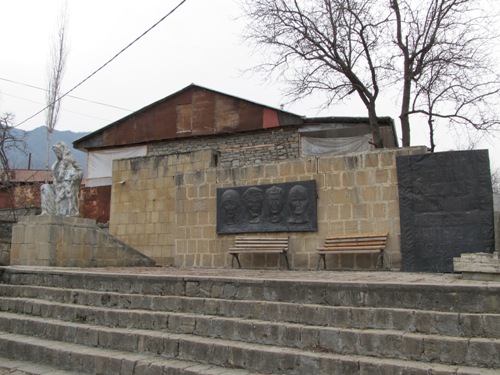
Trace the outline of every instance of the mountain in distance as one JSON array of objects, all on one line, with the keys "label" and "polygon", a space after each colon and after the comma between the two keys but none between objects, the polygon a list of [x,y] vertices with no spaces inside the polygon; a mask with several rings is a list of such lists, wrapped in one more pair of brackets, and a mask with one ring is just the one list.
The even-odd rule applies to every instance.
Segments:
[{"label": "mountain in distance", "polygon": [[[24,138],[26,145],[26,149],[22,152],[18,150],[7,150],[7,155],[9,159],[11,169],[22,169],[45,170],[47,161],[47,138],[46,127],[42,126],[30,131],[25,131],[17,129],[13,129],[13,135],[20,139]],[[87,153],[72,148],[74,141],[90,133],[84,132],[60,131],[54,128],[51,138],[51,146],[60,140],[70,147],[73,155],[86,174],[87,158]],[[55,156],[51,148],[50,150],[50,160],[49,169],[55,160]]]}]

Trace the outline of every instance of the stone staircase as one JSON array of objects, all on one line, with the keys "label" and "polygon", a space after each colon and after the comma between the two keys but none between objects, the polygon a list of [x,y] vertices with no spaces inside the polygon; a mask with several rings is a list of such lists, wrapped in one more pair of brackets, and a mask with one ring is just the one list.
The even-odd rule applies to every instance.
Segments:
[{"label": "stone staircase", "polygon": [[14,368],[4,363],[24,363],[30,370],[23,373],[164,374],[437,374],[500,374],[500,283],[461,280],[458,275],[424,275],[380,272],[364,273],[278,271],[145,269],[91,270],[52,268],[2,267],[0,290],[0,368]]}]

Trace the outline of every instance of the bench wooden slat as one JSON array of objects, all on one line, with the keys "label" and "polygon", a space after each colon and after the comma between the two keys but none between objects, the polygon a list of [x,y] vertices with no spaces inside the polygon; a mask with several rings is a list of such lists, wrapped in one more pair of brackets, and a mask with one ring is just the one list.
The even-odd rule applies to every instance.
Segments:
[{"label": "bench wooden slat", "polygon": [[382,250],[382,248],[377,246],[378,247],[368,246],[345,246],[347,247],[329,248],[318,248],[318,251],[325,252],[323,253],[346,251],[357,252],[355,251],[368,250],[378,252]]},{"label": "bench wooden slat", "polygon": [[260,242],[236,242],[235,245],[235,247],[241,247],[256,246],[265,247],[263,246],[278,247],[285,247],[289,245],[285,242],[284,243],[268,242],[258,243]]},{"label": "bench wooden slat", "polygon": [[274,247],[276,246],[270,247],[259,247],[256,245],[254,246],[245,247],[241,247],[229,248],[230,252],[235,252],[243,250],[256,251],[264,251],[262,252],[269,251],[280,251],[287,250],[287,247]]},{"label": "bench wooden slat", "polygon": [[367,253],[374,254],[380,253],[380,249],[356,249],[356,251],[352,251],[352,249],[340,249],[336,251],[317,251],[318,254],[324,254],[343,253],[354,253],[359,254],[357,253],[362,253],[369,254]]},{"label": "bench wooden slat", "polygon": [[318,248],[317,252],[320,257],[318,260],[318,270],[323,259],[324,269],[326,269],[326,255],[329,254],[339,253],[346,254],[379,254],[379,261],[381,268],[383,264],[383,254],[386,245],[388,233],[377,232],[377,233],[354,234],[334,236],[325,238],[323,246]]},{"label": "bench wooden slat", "polygon": [[234,248],[243,247],[277,247],[281,248],[284,247],[288,247],[288,243],[262,243],[264,244],[257,243],[251,242],[253,243],[235,243]]},{"label": "bench wooden slat", "polygon": [[229,254],[244,253],[283,253],[283,249],[270,249],[262,250],[262,251],[259,249],[238,249],[234,250],[230,250]]},{"label": "bench wooden slat", "polygon": [[387,232],[375,232],[373,233],[357,234],[353,234],[339,235],[327,237],[327,238],[332,239],[353,239],[368,238],[379,237],[386,238],[387,236]]},{"label": "bench wooden slat", "polygon": [[333,243],[329,242],[324,244],[325,249],[326,248],[345,247],[350,246],[354,247],[361,246],[368,246],[381,247],[385,246],[386,242],[387,241],[361,241],[357,242],[343,242],[339,243],[337,242]]},{"label": "bench wooden slat", "polygon": [[386,242],[386,238],[382,237],[374,237],[372,238],[349,239],[331,239],[329,238],[325,239],[325,243],[338,244],[351,243],[355,243],[355,244],[359,243],[368,242],[381,242],[385,243]]}]

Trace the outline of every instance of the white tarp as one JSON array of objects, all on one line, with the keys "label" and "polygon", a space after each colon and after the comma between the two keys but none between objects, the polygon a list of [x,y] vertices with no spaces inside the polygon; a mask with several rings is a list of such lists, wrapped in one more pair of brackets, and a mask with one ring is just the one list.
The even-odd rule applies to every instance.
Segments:
[{"label": "white tarp", "polygon": [[368,134],[360,136],[345,137],[337,138],[325,138],[309,137],[302,135],[301,138],[301,144],[302,156],[316,156],[326,154],[344,154],[354,152],[358,152],[367,151],[372,149],[370,142],[372,137]]},{"label": "white tarp", "polygon": [[139,146],[135,147],[130,147],[89,152],[87,164],[87,178],[86,182],[87,186],[98,186],[111,185],[112,169],[113,160],[125,159],[130,158],[145,156],[147,155],[147,146]]}]

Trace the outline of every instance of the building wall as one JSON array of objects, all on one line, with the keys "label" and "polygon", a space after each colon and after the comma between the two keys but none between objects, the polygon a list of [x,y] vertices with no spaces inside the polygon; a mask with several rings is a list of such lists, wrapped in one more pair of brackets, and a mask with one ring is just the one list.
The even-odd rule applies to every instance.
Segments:
[{"label": "building wall", "polygon": [[5,189],[0,189],[0,209],[9,209],[16,208],[14,209],[25,208],[40,208],[41,206],[40,190],[42,183],[36,183],[32,184],[13,185],[11,188]]},{"label": "building wall", "polygon": [[[216,230],[216,188],[223,187],[268,184],[314,179],[317,183],[318,195],[318,232],[290,232],[290,258],[292,269],[315,269],[319,258],[314,251],[328,235],[385,231],[389,232],[385,261],[386,268],[399,269],[401,264],[399,217],[399,202],[396,173],[396,156],[425,153],[425,146],[402,149],[384,149],[359,154],[301,159],[232,168],[217,166],[214,151],[208,150],[171,155],[163,155],[115,161],[113,165],[113,178],[111,208],[110,233],[153,259],[159,264],[173,264],[177,266],[216,267],[231,267],[231,259],[227,250],[234,244],[234,235],[217,235]],[[345,255],[340,258],[332,255],[327,260],[330,268],[355,269],[373,268],[377,258],[369,255]],[[272,255],[249,255],[240,258],[244,267],[256,268],[277,267],[279,257]]]},{"label": "building wall", "polygon": [[96,187],[82,187],[80,190],[80,207],[79,205],[80,216],[86,218],[95,220],[99,223],[109,223],[109,214],[111,195],[111,186],[98,186]]},{"label": "building wall", "polygon": [[174,264],[175,258],[175,240],[178,235],[177,222],[182,220],[182,215],[177,215],[177,212],[182,212],[184,203],[178,202],[176,198],[176,193],[180,186],[184,186],[184,172],[189,171],[196,171],[200,173],[215,166],[215,156],[212,150],[204,150],[192,153],[179,153],[174,155],[145,157],[138,158],[117,160],[113,162],[113,178],[112,187],[109,232],[116,237],[153,259],[159,264]]},{"label": "building wall", "polygon": [[149,145],[148,155],[154,156],[197,151],[201,149],[214,149],[217,153],[217,165],[222,168],[238,167],[248,165],[252,165],[285,160],[296,159],[300,157],[299,142],[299,136],[296,128],[290,128],[286,129],[279,129],[272,131],[261,131],[255,132],[224,135],[219,135],[211,137],[196,138],[157,143]]},{"label": "building wall", "polygon": [[6,266],[10,265],[11,244],[12,232],[12,227],[15,221],[11,220],[0,220],[0,266]]}]

